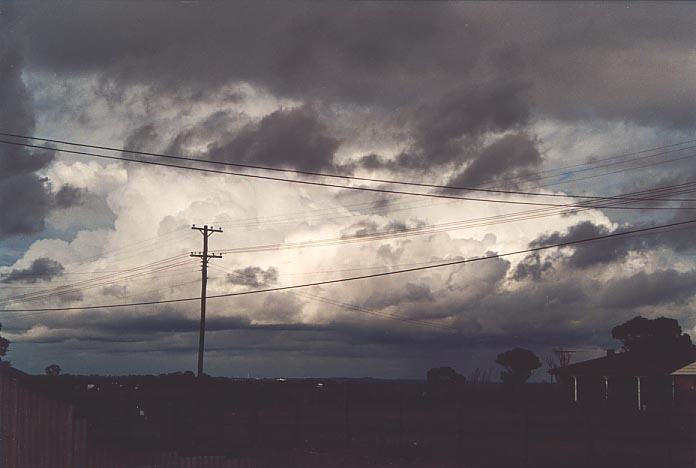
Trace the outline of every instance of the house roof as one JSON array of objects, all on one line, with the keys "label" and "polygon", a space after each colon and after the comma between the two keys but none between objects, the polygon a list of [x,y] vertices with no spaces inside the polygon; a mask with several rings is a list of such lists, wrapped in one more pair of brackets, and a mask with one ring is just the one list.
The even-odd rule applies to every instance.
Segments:
[{"label": "house roof", "polygon": [[[580,362],[548,371],[552,374],[563,375],[629,376],[668,375],[690,363],[694,364],[696,360],[696,351],[676,354],[672,353],[647,353],[625,352]],[[696,375],[696,364],[693,369],[694,375]]]},{"label": "house roof", "polygon": [[696,376],[696,361],[690,363],[683,367],[682,367],[671,373],[671,375],[689,375]]}]

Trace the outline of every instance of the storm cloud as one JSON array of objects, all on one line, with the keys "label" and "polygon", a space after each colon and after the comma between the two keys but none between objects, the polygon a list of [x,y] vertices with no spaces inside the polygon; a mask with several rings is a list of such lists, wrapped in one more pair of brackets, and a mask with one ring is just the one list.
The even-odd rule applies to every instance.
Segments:
[{"label": "storm cloud", "polygon": [[240,285],[256,288],[272,285],[276,283],[278,279],[278,271],[275,267],[270,267],[266,269],[256,266],[249,266],[244,268],[236,269],[231,274],[227,274],[226,279],[229,284]]},{"label": "storm cloud", "polygon": [[38,258],[32,262],[28,268],[22,269],[11,269],[8,273],[1,276],[0,282],[5,283],[36,283],[40,281],[49,281],[63,273],[64,269],[63,265],[56,261],[49,258]]},{"label": "storm cloud", "polygon": [[453,186],[474,187],[503,181],[508,178],[517,178],[531,175],[541,165],[542,157],[534,141],[524,134],[511,134],[503,137],[483,149],[479,155],[461,172],[453,177],[447,184]]},{"label": "storm cloud", "polygon": [[[469,85],[517,75],[533,85],[533,97],[547,111],[569,118],[588,117],[593,112],[609,118],[626,117],[645,123],[660,121],[670,125],[686,125],[694,118],[693,103],[685,81],[673,73],[681,65],[670,61],[669,56],[689,49],[694,40],[692,7],[658,8],[650,4],[590,6],[581,4],[543,5],[434,4],[261,4],[240,2],[230,5],[123,5],[101,4],[72,6],[43,5],[22,9],[22,29],[29,34],[28,51],[31,65],[62,71],[104,72],[118,84],[159,82],[158,89],[210,88],[230,80],[258,82],[280,94],[303,97],[335,98],[348,102],[392,105],[406,101],[406,96],[452,93],[463,80]],[[670,69],[671,94],[664,97],[662,79]],[[477,99],[484,108],[496,104],[485,97]],[[504,113],[499,121],[509,122],[514,113]],[[636,72],[641,72],[643,80],[634,80]],[[612,59],[624,62],[611,67]],[[166,8],[167,22],[160,20]],[[112,34],[126,29],[129,34]],[[630,98],[641,93],[642,100]]]},{"label": "storm cloud", "polygon": [[652,273],[640,272],[628,277],[614,279],[607,284],[601,296],[600,304],[610,307],[624,307],[653,306],[665,303],[671,303],[685,305],[696,292],[696,271],[684,272],[679,272],[673,269],[657,271]]},{"label": "storm cloud", "polygon": [[299,169],[316,171],[332,167],[334,155],[340,143],[337,139],[331,136],[314,111],[307,107],[286,110],[281,109],[262,118],[259,122],[245,126],[229,141],[213,145],[209,148],[207,156],[216,161],[226,161],[275,167],[290,167]]},{"label": "storm cloud", "polygon": [[[577,244],[566,248],[572,253],[562,260],[571,268],[585,268],[604,263],[613,263],[625,258],[632,249],[641,249],[643,239],[609,239],[601,242]],[[578,241],[619,232],[627,229],[618,229],[614,230],[588,221],[584,221],[570,227],[566,233],[555,232],[551,234],[541,236],[528,245],[533,248]]]},{"label": "storm cloud", "polygon": [[[44,227],[44,220],[52,205],[50,187],[45,179],[35,173],[52,162],[54,155],[51,151],[33,151],[16,146],[2,145],[0,149],[0,210],[3,214],[3,219],[0,225],[0,238],[17,235],[39,233]],[[0,17],[0,90],[0,100],[3,104],[0,114],[0,128],[7,130],[15,129],[18,133],[29,134],[33,132],[35,122],[31,98],[22,78],[24,62],[20,40],[17,36],[17,27],[14,23],[15,15],[11,6]]]}]

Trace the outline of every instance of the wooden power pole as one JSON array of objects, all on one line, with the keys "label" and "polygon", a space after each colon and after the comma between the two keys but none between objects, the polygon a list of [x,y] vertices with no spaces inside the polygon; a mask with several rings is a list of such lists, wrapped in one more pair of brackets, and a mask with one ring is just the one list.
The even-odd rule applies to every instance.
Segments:
[{"label": "wooden power pole", "polygon": [[219,233],[224,232],[219,228],[214,228],[207,225],[200,227],[193,225],[192,229],[200,231],[203,236],[203,252],[191,252],[190,256],[193,257],[201,258],[202,267],[201,302],[201,311],[199,333],[198,360],[197,365],[197,376],[201,377],[203,374],[204,348],[205,334],[206,303],[207,285],[207,268],[209,259],[214,258],[222,258],[222,254],[208,253],[208,238],[214,233]]}]

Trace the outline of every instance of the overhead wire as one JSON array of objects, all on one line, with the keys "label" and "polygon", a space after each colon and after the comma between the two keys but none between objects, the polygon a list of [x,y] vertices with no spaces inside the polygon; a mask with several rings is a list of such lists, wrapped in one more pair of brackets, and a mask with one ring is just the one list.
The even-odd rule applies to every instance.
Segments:
[{"label": "overhead wire", "polygon": [[[642,156],[637,158],[633,158],[606,164],[602,164],[603,161],[614,159],[615,158],[604,158],[568,166],[537,171],[535,174],[511,177],[502,179],[502,183],[521,182],[535,182],[562,177],[567,177],[555,183],[539,185],[536,187],[543,188],[574,182],[581,179],[575,179],[565,176],[624,164],[628,164],[665,155],[696,148],[696,145],[683,147]],[[619,171],[613,171],[586,177],[588,179],[621,172],[670,163],[694,157],[696,152],[682,157],[663,160],[632,167],[624,168]],[[652,150],[644,150],[626,154],[630,155],[643,153]],[[544,175],[540,175],[556,171],[560,172],[558,174]],[[685,143],[692,143],[696,140],[689,140]],[[667,145],[666,147],[675,146],[673,145]]]},{"label": "overhead wire", "polygon": [[409,324],[450,331],[459,332],[461,331],[457,328],[452,326],[444,325],[428,321],[399,316],[399,315],[374,310],[348,303],[343,302],[317,295],[305,293],[293,292],[294,294],[348,310],[391,320],[393,320]]},{"label": "overhead wire", "polygon": [[[92,262],[118,258],[120,263],[125,259],[132,258],[143,252],[148,252],[154,250],[161,250],[161,246],[158,246],[157,243],[169,238],[173,235],[185,229],[189,226],[177,228],[160,236],[156,236],[138,241],[123,247],[115,249],[110,249],[106,255],[101,254],[80,259],[78,262],[70,262],[64,266],[75,266],[84,265]],[[188,232],[182,236],[176,238],[183,238],[192,234]]]},{"label": "overhead wire", "polygon": [[[616,174],[622,174],[633,170],[642,169],[655,166],[658,163],[653,163],[647,164],[625,168],[618,169],[616,170],[593,175],[569,179],[564,180],[553,183],[544,184],[540,187],[546,188],[571,183],[583,181]],[[659,162],[661,164],[676,162],[693,158],[696,154],[696,153]]]},{"label": "overhead wire", "polygon": [[[20,295],[7,297],[0,299],[0,303],[12,302],[51,298],[55,295],[63,295],[71,293],[83,288],[97,284],[104,285],[115,280],[127,278],[131,276],[135,273],[139,275],[143,274],[147,275],[156,272],[187,265],[192,265],[189,260],[182,261],[182,256],[175,256],[141,265],[120,271],[119,273],[103,275],[93,278],[45,289],[40,291],[36,291],[25,293]],[[131,274],[123,277],[124,273]]]},{"label": "overhead wire", "polygon": [[[328,245],[332,245],[336,243],[342,243],[366,240],[373,240],[394,237],[402,237],[408,235],[428,234],[445,230],[460,229],[467,227],[478,227],[471,224],[472,220],[468,220],[462,222],[446,223],[442,225],[418,226],[414,228],[393,232],[373,233],[369,235],[344,236],[340,238],[326,239],[307,241],[291,244],[280,244],[233,249],[227,249],[222,251],[229,253],[240,253],[248,251],[255,251],[274,250],[280,248],[294,248],[307,246]],[[664,188],[652,189],[652,192],[658,191],[673,190],[670,186]],[[643,195],[650,191],[636,192]],[[518,216],[515,220],[525,219]],[[469,223],[463,226],[459,223]],[[120,271],[123,272],[130,271],[130,269]],[[67,291],[63,294],[66,294],[73,291]],[[684,186],[690,185],[688,184],[681,184]],[[538,217],[539,215],[533,216]]]},{"label": "overhead wire", "polygon": [[[582,204],[562,204],[516,200],[496,199],[476,197],[448,195],[443,193],[424,193],[373,187],[342,185],[333,183],[294,179],[290,179],[265,175],[236,172],[166,163],[92,153],[83,151],[70,150],[63,148],[54,148],[4,140],[0,140],[1,143],[19,146],[101,158],[112,160],[118,160],[163,167],[197,171],[207,173],[223,174],[262,180],[277,181],[322,187],[337,188],[376,193],[406,195],[412,196],[481,202],[518,205],[557,207],[564,207],[568,208],[582,206]],[[604,209],[645,210],[696,210],[696,207],[687,207],[683,206],[671,207],[607,205]],[[614,200],[618,197],[597,197],[604,200]],[[681,202],[685,200],[666,200],[657,201],[668,202]],[[634,202],[643,200],[630,200]]]},{"label": "overhead wire", "polygon": [[[679,200],[670,200],[660,199],[655,197],[648,198],[608,197],[577,196],[577,197],[591,200],[614,201],[614,200],[623,202],[636,201],[652,201],[656,202],[671,201],[676,201],[683,202],[692,200],[677,199]],[[427,186],[433,188],[440,188],[464,190],[472,190],[472,188],[466,187],[438,186],[434,184],[425,184],[404,182],[403,184],[409,185]],[[375,182],[400,184],[403,182],[383,179],[355,178],[357,180],[371,181]],[[504,193],[508,194],[512,193],[526,195],[540,195],[544,196],[551,195],[560,195],[558,194],[543,194],[527,192],[501,191],[496,191],[496,193]],[[521,203],[522,204],[532,204],[550,207],[579,207],[582,205],[561,205],[549,204]],[[30,145],[21,145],[44,149],[62,151],[70,153],[75,153],[74,151]],[[394,192],[397,193],[403,193],[411,195],[428,196],[433,196],[438,194],[407,193],[409,192]],[[583,207],[583,209],[593,209],[597,207],[606,208],[613,208],[618,206],[608,205],[604,206],[593,206]],[[129,161],[129,159],[121,158],[116,158],[103,155],[91,155],[98,157],[105,157],[111,159],[119,159]],[[67,142],[59,142],[66,144],[71,144],[79,146],[83,146],[95,147],[93,146]],[[362,189],[366,187],[337,186],[341,188]],[[484,200],[476,199],[473,201],[485,201],[504,202],[500,200]],[[329,174],[314,173],[313,175],[320,175],[326,177],[333,176]],[[123,150],[112,148],[103,147],[100,149],[106,149],[128,152]],[[318,242],[336,241],[340,239],[325,239]],[[272,168],[254,167],[258,169],[274,170],[278,168]],[[180,159],[193,159],[198,162],[204,162],[193,158],[188,158],[174,157]],[[289,181],[301,183],[306,182],[286,179],[282,181]],[[453,197],[438,195],[437,198],[453,198]],[[192,168],[185,166],[180,168],[202,170],[199,168]],[[225,172],[229,174],[236,175],[251,176],[248,174],[236,174]],[[560,194],[561,197],[569,198],[574,197]],[[10,142],[0,141],[1,143],[17,144],[13,142]],[[627,207],[630,209],[644,209],[636,207]],[[454,199],[471,199],[469,198],[457,197]],[[141,160],[135,160],[132,162],[146,162]],[[672,208],[666,209],[682,209],[686,207]],[[334,175],[337,177],[347,178],[339,175]],[[395,191],[386,191],[386,193],[391,193]],[[649,207],[648,209],[654,209],[657,207]],[[481,191],[494,191],[492,190],[478,190]],[[340,242],[346,239],[341,237]],[[392,234],[400,235],[398,233],[387,233]],[[169,168],[173,165],[165,165]],[[315,182],[310,185],[318,185]],[[378,189],[376,190],[384,192],[384,190]],[[77,154],[83,154],[81,151]],[[682,193],[691,193],[686,191]],[[423,230],[423,227],[417,229]],[[326,184],[318,184],[325,186]]]},{"label": "overhead wire", "polygon": [[[344,235],[339,237],[293,242],[288,242],[223,249],[215,250],[220,253],[246,253],[323,246],[340,245],[360,242],[398,238],[411,236],[426,235],[441,232],[481,227],[540,218],[560,214],[574,214],[587,209],[594,209],[595,205],[583,209],[563,210],[540,209],[524,211],[517,213],[497,215],[438,224],[422,225],[395,230],[394,229],[377,232],[359,233],[352,235]],[[696,191],[696,186],[688,191],[688,193]],[[644,194],[648,193],[647,189],[639,193]]]},{"label": "overhead wire", "polygon": [[23,303],[50,300],[68,295],[74,294],[99,287],[104,287],[116,284],[120,284],[137,278],[148,277],[154,278],[160,276],[155,274],[162,271],[168,271],[183,267],[187,268],[186,274],[194,270],[187,269],[192,265],[182,264],[159,268],[147,271],[131,274],[132,275],[118,277],[103,281],[87,283],[79,286],[67,287],[59,287],[49,291],[43,292],[37,292],[24,295],[20,297],[5,298],[0,300],[0,304],[5,303]]},{"label": "overhead wire", "polygon": [[[299,297],[305,297],[320,302],[327,303],[344,309],[382,318],[406,323],[421,326],[452,331],[460,331],[456,328],[423,320],[399,316],[399,315],[381,311],[377,311],[351,304],[344,303],[336,300],[316,295],[294,291],[287,291],[290,293]],[[215,270],[226,272],[227,274],[246,279],[252,278],[252,276],[227,270],[226,268],[215,265],[211,265]],[[255,280],[255,275],[253,277]]]},{"label": "overhead wire", "polygon": [[[234,297],[303,288],[376,278],[465,264],[484,261],[516,255],[535,252],[610,239],[630,236],[674,228],[683,228],[696,223],[696,219],[688,220],[641,228],[558,243],[533,247],[504,253],[451,261],[435,264],[350,277],[304,283],[292,285],[221,294],[207,295],[208,299]],[[141,306],[159,304],[180,303],[200,300],[200,296],[174,299],[114,304],[106,304],[82,306],[26,309],[0,309],[3,313],[44,312],[99,309]]]},{"label": "overhead wire", "polygon": [[[202,159],[161,153],[141,151],[125,148],[118,148],[101,145],[96,145],[77,142],[0,132],[0,136],[4,136],[48,143],[58,144],[130,154],[182,161],[241,168],[284,173],[291,173],[306,176],[313,176],[355,181],[412,186],[445,190],[451,190],[513,195],[572,198],[606,200],[615,199],[611,196],[599,196],[568,194],[553,194],[515,190],[507,190],[449,185],[366,177],[353,176],[349,175],[256,165],[245,163]],[[671,152],[695,148],[696,145],[685,148],[671,150]],[[658,149],[665,148],[685,143],[679,143],[656,148]],[[45,149],[70,152],[56,148],[41,147]],[[13,143],[0,139],[0,143],[13,144]],[[642,150],[632,154],[639,154],[647,150]],[[696,140],[687,140],[687,144]],[[32,147],[37,147],[33,145],[25,145]],[[141,159],[135,162],[143,162]],[[641,201],[637,199],[633,201]]]}]

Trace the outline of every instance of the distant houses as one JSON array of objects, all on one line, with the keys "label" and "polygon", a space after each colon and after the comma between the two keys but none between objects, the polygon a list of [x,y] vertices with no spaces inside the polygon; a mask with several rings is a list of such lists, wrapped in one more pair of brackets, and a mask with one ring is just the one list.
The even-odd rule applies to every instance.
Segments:
[{"label": "distant houses", "polygon": [[621,408],[643,410],[677,406],[696,409],[696,350],[686,353],[614,352],[609,350],[606,356],[581,362],[550,370],[549,373],[556,376],[562,390],[563,398],[578,405],[585,406],[597,406],[601,405]]}]

